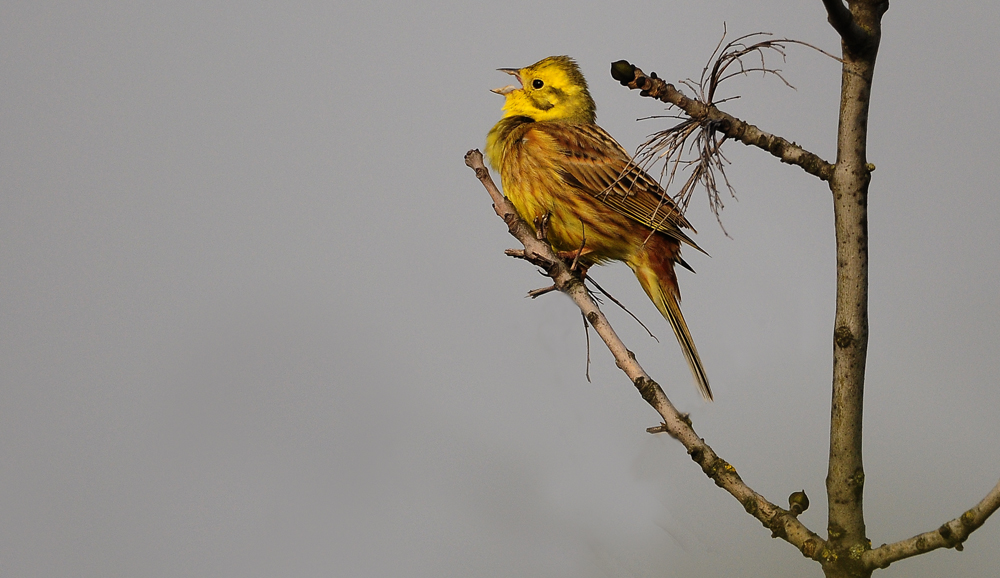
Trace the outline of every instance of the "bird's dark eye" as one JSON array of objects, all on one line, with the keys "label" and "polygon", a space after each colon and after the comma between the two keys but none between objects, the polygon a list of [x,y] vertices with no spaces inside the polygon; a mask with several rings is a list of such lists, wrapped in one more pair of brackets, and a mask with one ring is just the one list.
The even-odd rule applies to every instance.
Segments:
[{"label": "bird's dark eye", "polygon": [[534,79],[532,83],[533,88],[538,89],[542,88],[544,84],[542,80],[538,79]]}]

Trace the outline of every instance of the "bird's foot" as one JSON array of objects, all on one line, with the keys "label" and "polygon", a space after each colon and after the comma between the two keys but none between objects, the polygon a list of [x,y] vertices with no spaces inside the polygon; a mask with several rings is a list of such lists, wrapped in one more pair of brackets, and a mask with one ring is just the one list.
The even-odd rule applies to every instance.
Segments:
[{"label": "bird's foot", "polygon": [[544,242],[547,242],[548,225],[552,213],[547,213],[535,218],[533,222],[535,229],[537,239]]},{"label": "bird's foot", "polygon": [[571,271],[577,272],[581,278],[585,278],[590,265],[586,265],[580,260],[581,256],[585,256],[591,252],[586,249],[582,247],[578,250],[570,251],[559,251],[555,254],[560,258],[564,260],[569,264]]}]

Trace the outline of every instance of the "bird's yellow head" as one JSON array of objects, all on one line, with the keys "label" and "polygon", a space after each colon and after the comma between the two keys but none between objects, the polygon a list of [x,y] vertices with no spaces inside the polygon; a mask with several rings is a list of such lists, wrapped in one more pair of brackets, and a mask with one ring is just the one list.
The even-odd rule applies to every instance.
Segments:
[{"label": "bird's yellow head", "polygon": [[588,91],[587,84],[576,62],[568,56],[550,56],[532,65],[521,69],[504,68],[500,70],[516,77],[522,86],[509,85],[492,91],[505,96],[504,117],[519,116],[529,117],[536,121],[557,121],[591,123],[596,121],[596,106]]}]

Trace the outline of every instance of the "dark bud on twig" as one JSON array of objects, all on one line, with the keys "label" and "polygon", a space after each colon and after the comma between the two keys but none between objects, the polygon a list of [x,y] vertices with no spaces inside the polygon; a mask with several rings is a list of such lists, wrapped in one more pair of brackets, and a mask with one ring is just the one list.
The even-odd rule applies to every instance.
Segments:
[{"label": "dark bud on twig", "polygon": [[635,66],[624,60],[615,61],[611,66],[611,74],[614,79],[620,82],[624,87],[635,79]]},{"label": "dark bud on twig", "polygon": [[806,494],[803,490],[791,494],[788,499],[789,503],[789,511],[796,516],[807,510],[809,506],[809,500]]}]

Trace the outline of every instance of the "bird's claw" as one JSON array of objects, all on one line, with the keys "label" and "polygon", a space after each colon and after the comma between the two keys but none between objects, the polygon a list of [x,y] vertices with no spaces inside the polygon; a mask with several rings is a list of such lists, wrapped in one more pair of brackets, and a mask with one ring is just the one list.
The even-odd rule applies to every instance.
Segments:
[{"label": "bird's claw", "polygon": [[551,214],[552,213],[545,213],[545,214],[535,218],[533,222],[536,230],[536,238],[541,241],[547,242],[547,230]]}]

